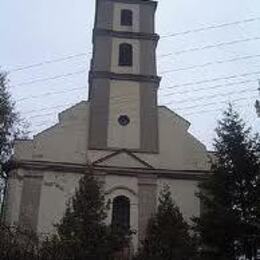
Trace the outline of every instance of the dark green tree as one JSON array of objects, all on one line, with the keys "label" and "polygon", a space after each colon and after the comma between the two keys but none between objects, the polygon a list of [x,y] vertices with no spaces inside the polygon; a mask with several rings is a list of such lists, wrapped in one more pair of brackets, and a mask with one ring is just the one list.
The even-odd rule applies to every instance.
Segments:
[{"label": "dark green tree", "polygon": [[39,260],[38,240],[36,236],[33,233],[14,226],[11,227],[4,224],[5,223],[0,223],[0,244],[1,260]]},{"label": "dark green tree", "polygon": [[228,109],[224,114],[224,118],[220,121],[216,132],[214,162],[212,170],[213,174],[205,181],[200,184],[201,191],[199,195],[204,209],[201,214],[200,218],[195,219],[196,229],[200,234],[206,258],[212,259],[231,260],[241,255],[245,255],[251,257],[255,238],[260,235],[259,224],[260,195],[259,140],[258,136],[252,137],[251,131],[240,118],[238,113],[234,111],[231,104]]},{"label": "dark green tree", "polygon": [[15,110],[14,102],[12,100],[11,95],[9,91],[9,86],[7,77],[6,73],[0,71],[0,193],[1,215],[2,218],[3,214],[3,205],[5,189],[8,176],[8,163],[10,159],[12,154],[14,141],[16,137],[25,134],[25,131],[22,131],[23,127],[22,126],[23,124],[19,117],[18,113]]},{"label": "dark green tree", "polygon": [[108,206],[105,202],[104,194],[101,186],[97,179],[92,174],[86,173],[79,183],[79,186],[74,196],[71,200],[61,221],[57,226],[57,234],[49,240],[44,243],[42,254],[44,259],[58,259],[79,260],[83,259],[94,260],[98,260],[113,259],[114,254],[122,248],[128,243],[129,233],[122,230],[117,230],[110,225],[106,225],[105,222],[107,215]]},{"label": "dark green tree", "polygon": [[17,132],[17,131],[16,127],[19,120],[18,114],[15,112],[14,103],[11,98],[11,96],[8,89],[8,82],[6,73],[0,72],[0,155],[1,173],[5,174],[4,173],[3,171],[4,165],[10,158],[12,151],[14,137],[16,136]]},{"label": "dark green tree", "polygon": [[164,186],[163,190],[160,192],[159,203],[158,207],[157,212],[150,220],[146,232],[146,237],[136,257],[137,260],[144,260],[148,259],[153,260],[183,260],[194,259],[195,255],[195,244],[189,232],[189,228],[188,224],[184,221],[183,217],[179,209],[175,204],[171,196],[171,193],[168,186]]},{"label": "dark green tree", "polygon": [[9,91],[9,84],[6,73],[0,71],[0,238],[0,245],[1,259],[5,260],[14,259],[12,260],[28,259],[32,260],[34,256],[37,245],[30,234],[23,231],[17,227],[13,227],[7,226],[4,222],[4,202],[9,170],[9,164],[13,151],[14,141],[16,137],[25,137],[24,124],[15,110],[15,106]]}]

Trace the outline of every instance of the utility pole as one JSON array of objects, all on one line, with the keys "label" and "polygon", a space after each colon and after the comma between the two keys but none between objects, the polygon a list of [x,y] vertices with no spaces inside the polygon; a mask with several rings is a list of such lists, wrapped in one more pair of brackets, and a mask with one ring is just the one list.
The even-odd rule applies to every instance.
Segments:
[{"label": "utility pole", "polygon": [[[255,103],[256,113],[257,115],[260,119],[260,101],[258,100],[257,99]],[[260,80],[258,80],[258,86],[259,84],[258,88],[259,94],[260,96]]]}]

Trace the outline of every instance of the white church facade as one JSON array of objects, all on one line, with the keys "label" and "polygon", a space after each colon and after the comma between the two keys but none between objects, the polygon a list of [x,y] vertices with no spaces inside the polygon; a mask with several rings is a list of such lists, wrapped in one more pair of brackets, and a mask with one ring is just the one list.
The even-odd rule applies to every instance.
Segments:
[{"label": "white church facade", "polygon": [[[102,181],[106,197],[113,202],[129,207],[123,221],[128,221],[131,228],[137,231],[132,240],[133,248],[137,249],[139,241],[143,238],[148,219],[155,212],[159,193],[164,184],[169,184],[175,201],[187,220],[200,214],[200,202],[195,195],[199,181],[207,176],[210,170],[209,157],[206,147],[188,132],[190,123],[166,107],[157,105],[157,93],[160,83],[160,78],[157,74],[156,61],[156,49],[159,37],[154,31],[154,19],[157,2],[140,0],[96,0],[96,13],[93,34],[93,54],[89,76],[89,100],[81,102],[59,114],[57,124],[34,136],[33,140],[17,140],[15,147],[14,164],[8,186],[8,194],[6,220],[10,223],[28,226],[40,234],[53,232],[55,223],[62,217],[68,200],[73,194],[82,175],[87,174],[90,164],[95,175]],[[113,205],[108,213],[108,223],[112,221],[115,208]]]}]

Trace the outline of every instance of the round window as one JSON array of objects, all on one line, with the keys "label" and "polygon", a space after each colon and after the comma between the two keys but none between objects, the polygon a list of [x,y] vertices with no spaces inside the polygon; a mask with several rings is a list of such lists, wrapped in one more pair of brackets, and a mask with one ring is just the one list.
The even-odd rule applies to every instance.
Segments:
[{"label": "round window", "polygon": [[126,115],[120,115],[118,119],[118,121],[120,125],[125,126],[129,124],[130,122],[130,120],[128,116]]}]

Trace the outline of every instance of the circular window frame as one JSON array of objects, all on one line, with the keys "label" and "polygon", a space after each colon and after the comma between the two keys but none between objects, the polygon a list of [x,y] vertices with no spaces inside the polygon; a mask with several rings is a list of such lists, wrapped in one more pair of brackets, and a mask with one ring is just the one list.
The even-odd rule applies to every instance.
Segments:
[{"label": "circular window frame", "polygon": [[118,122],[120,125],[125,127],[126,126],[130,124],[130,118],[126,115],[120,115],[118,118]]}]

